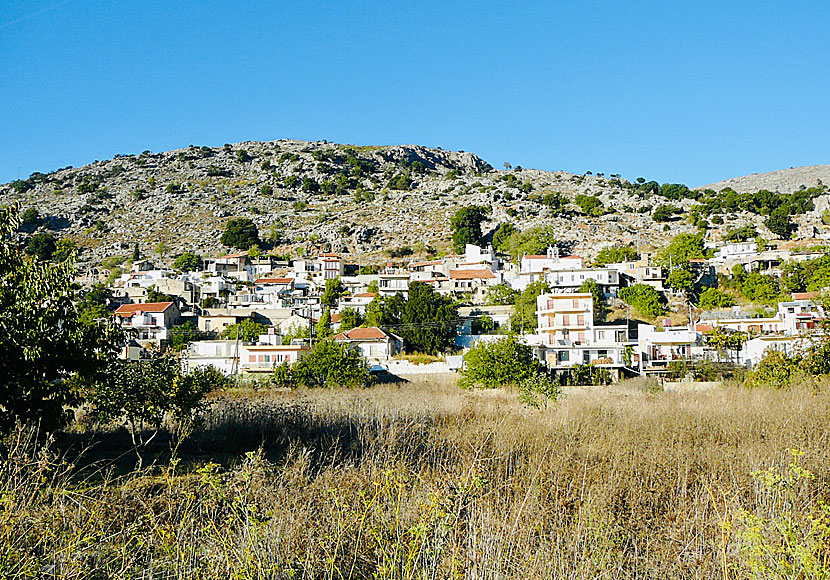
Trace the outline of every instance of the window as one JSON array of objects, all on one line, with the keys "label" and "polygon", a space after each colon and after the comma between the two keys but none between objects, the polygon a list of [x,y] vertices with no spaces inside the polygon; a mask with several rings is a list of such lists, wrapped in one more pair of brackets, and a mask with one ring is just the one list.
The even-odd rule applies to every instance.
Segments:
[{"label": "window", "polygon": [[573,308],[579,308],[579,300],[577,299],[573,299]]},{"label": "window", "polygon": [[585,324],[585,319],[584,315],[578,315],[577,318],[577,324],[581,326]]},{"label": "window", "polygon": [[557,353],[559,362],[568,362],[569,360],[569,352],[567,351],[558,351]]},{"label": "window", "polygon": [[605,331],[598,331],[597,334],[597,339],[600,340],[604,340],[605,338]]},{"label": "window", "polygon": [[569,326],[570,319],[569,315],[565,314],[564,316],[563,314],[563,325],[567,326],[568,324]]}]

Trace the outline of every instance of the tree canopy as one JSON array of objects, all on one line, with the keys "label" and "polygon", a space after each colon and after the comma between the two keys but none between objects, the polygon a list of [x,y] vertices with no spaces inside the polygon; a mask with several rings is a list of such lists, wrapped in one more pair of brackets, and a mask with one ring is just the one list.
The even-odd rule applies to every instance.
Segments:
[{"label": "tree canopy", "polygon": [[173,267],[184,272],[196,271],[201,270],[203,266],[203,262],[202,258],[193,252],[187,251],[178,256],[174,262]]},{"label": "tree canopy", "polygon": [[478,244],[482,236],[481,224],[487,219],[488,208],[480,206],[470,206],[458,209],[451,219],[452,237],[454,250],[459,253],[463,252],[466,244]]},{"label": "tree canopy", "polygon": [[634,247],[626,245],[616,245],[612,246],[606,246],[599,251],[593,262],[598,266],[604,266],[610,263],[618,263],[626,261],[635,261],[639,259],[639,255]]},{"label": "tree canopy", "polygon": [[450,298],[437,294],[430,285],[420,282],[412,282],[409,287],[409,295],[406,300],[399,294],[387,298],[377,297],[367,306],[365,326],[377,326],[393,332],[402,338],[407,352],[415,351],[430,354],[443,352],[453,347],[459,321],[457,308]]},{"label": "tree canopy", "polygon": [[465,387],[479,386],[489,388],[500,387],[510,385],[518,385],[535,374],[542,372],[542,364],[534,358],[531,346],[520,343],[515,337],[506,337],[493,342],[478,341],[464,356],[465,363],[460,384]]},{"label": "tree canopy", "polygon": [[18,208],[0,209],[0,352],[4,353],[0,371],[0,431],[6,431],[17,422],[39,421],[41,429],[48,431],[64,425],[70,417],[67,407],[79,401],[78,384],[91,379],[105,368],[117,349],[118,331],[105,321],[89,324],[81,319],[76,304],[79,298],[73,281],[74,267],[71,261],[55,264],[38,261],[19,252],[8,238],[20,224]]},{"label": "tree canopy", "polygon": [[619,297],[627,304],[635,308],[636,311],[643,315],[650,317],[655,317],[660,315],[663,310],[661,302],[661,297],[658,291],[652,287],[645,284],[636,284],[620,290]]},{"label": "tree canopy", "polygon": [[357,349],[350,348],[328,338],[315,343],[310,353],[297,361],[290,369],[291,378],[296,385],[307,387],[361,387],[370,384],[371,378],[366,361]]},{"label": "tree canopy", "polygon": [[226,228],[220,239],[221,243],[225,246],[245,250],[261,243],[259,237],[258,229],[255,223],[249,218],[233,218],[227,222]]}]

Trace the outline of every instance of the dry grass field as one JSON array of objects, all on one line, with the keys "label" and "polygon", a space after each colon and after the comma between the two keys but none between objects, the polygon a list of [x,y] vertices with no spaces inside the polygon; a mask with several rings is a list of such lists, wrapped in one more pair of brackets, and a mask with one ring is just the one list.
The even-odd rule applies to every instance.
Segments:
[{"label": "dry grass field", "polygon": [[398,578],[427,579],[464,578],[828,578],[830,504],[830,392],[818,385],[800,385],[786,391],[750,390],[732,386],[687,393],[659,392],[640,381],[614,387],[572,390],[542,411],[523,407],[509,391],[462,391],[451,384],[406,384],[351,391],[229,392],[215,398],[204,423],[174,452],[160,449],[154,465],[139,472],[119,467],[130,460],[118,434],[71,433],[49,446],[30,444],[24,432],[8,442],[0,472],[0,576],[4,578]]}]

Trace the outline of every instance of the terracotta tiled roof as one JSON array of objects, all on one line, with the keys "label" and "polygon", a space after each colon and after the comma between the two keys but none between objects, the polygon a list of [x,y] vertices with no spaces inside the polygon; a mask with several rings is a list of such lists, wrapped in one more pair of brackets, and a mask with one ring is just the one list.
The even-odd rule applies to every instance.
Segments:
[{"label": "terracotta tiled roof", "polygon": [[433,265],[441,265],[443,261],[439,260],[434,260],[432,261],[427,261],[410,263],[408,267],[421,267]]},{"label": "terracotta tiled roof", "polygon": [[217,258],[218,260],[227,259],[234,259],[248,256],[248,251],[237,253],[224,255]]},{"label": "terracotta tiled roof", "polygon": [[321,258],[340,258],[342,257],[338,254],[332,253],[323,253],[318,256]]},{"label": "terracotta tiled roof", "polygon": [[171,302],[157,302],[155,303],[133,304],[129,304],[121,305],[113,314],[124,317],[129,317],[138,312],[160,313],[165,311],[174,304]]},{"label": "terracotta tiled roof", "polygon": [[450,278],[460,280],[483,279],[491,279],[495,278],[494,274],[490,270],[482,269],[480,270],[450,270]]},{"label": "terracotta tiled roof", "polygon": [[815,299],[820,297],[820,292],[803,292],[799,293],[796,292],[792,293],[792,300],[810,300]]},{"label": "terracotta tiled roof", "polygon": [[255,284],[290,284],[293,279],[291,278],[260,278],[255,281]]},{"label": "terracotta tiled roof", "polygon": [[546,259],[549,257],[546,255],[525,255],[524,258],[529,259]]},{"label": "terracotta tiled roof", "polygon": [[334,313],[331,315],[331,319],[332,323],[337,323],[341,322],[342,318],[342,315],[338,313]]},{"label": "terracotta tiled roof", "polygon": [[712,325],[703,323],[699,323],[695,324],[695,331],[700,332],[711,332],[715,329]]},{"label": "terracotta tiled roof", "polygon": [[565,256],[562,258],[560,259],[582,259],[582,257],[575,255],[567,255],[569,256]]},{"label": "terracotta tiled roof", "polygon": [[364,292],[366,293],[358,293],[353,296],[356,298],[372,298],[376,297],[377,293],[368,292]]},{"label": "terracotta tiled roof", "polygon": [[388,335],[380,329],[376,327],[371,327],[367,328],[355,328],[345,332],[334,335],[334,340],[382,340],[388,338]]}]

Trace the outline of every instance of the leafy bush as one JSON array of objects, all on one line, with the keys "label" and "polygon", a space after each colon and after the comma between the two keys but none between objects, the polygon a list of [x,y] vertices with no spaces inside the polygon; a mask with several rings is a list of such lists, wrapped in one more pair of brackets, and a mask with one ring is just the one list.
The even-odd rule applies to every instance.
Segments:
[{"label": "leafy bush", "polygon": [[228,326],[220,334],[221,338],[246,341],[256,341],[260,335],[267,333],[268,328],[265,324],[258,323],[251,318],[246,318],[238,323]]},{"label": "leafy bush", "polygon": [[543,406],[546,407],[548,402],[557,400],[561,392],[561,387],[558,381],[552,377],[548,373],[538,372],[523,380],[519,385],[519,401],[537,409]]},{"label": "leafy bush", "polygon": [[372,380],[365,360],[357,349],[349,348],[332,340],[323,340],[316,343],[309,354],[303,357],[291,367],[291,377],[296,385],[310,388],[319,387],[359,387],[368,386]]},{"label": "leafy bush", "polygon": [[202,258],[193,252],[188,251],[179,255],[173,263],[173,267],[184,272],[196,271],[201,270],[203,266],[203,262]]},{"label": "leafy bush", "polygon": [[599,216],[606,212],[601,200],[598,197],[594,196],[580,194],[575,197],[575,202],[582,210],[585,214],[593,216]]},{"label": "leafy bush", "polygon": [[652,287],[644,284],[636,284],[619,290],[619,297],[627,304],[635,308],[641,314],[652,318],[659,316],[662,312],[661,297],[658,291]]},{"label": "leafy bush", "polygon": [[604,247],[600,250],[593,262],[599,266],[604,266],[610,263],[618,263],[626,261],[635,261],[639,259],[639,255],[634,247],[626,245],[616,245]]},{"label": "leafy bush", "polygon": [[671,221],[676,214],[682,214],[683,210],[677,206],[667,205],[661,205],[656,208],[652,214],[652,217],[654,221],[659,223]]},{"label": "leafy bush", "polygon": [[533,357],[532,347],[519,342],[515,337],[507,337],[494,342],[478,341],[464,356],[465,364],[459,384],[464,387],[471,387],[475,386],[489,388],[508,386],[516,386],[543,370],[541,363]]},{"label": "leafy bush", "polygon": [[51,259],[56,250],[56,244],[54,236],[48,233],[43,232],[34,234],[29,240],[25,249],[26,253],[37,258],[42,261],[47,261]]},{"label": "leafy bush", "polygon": [[249,218],[233,218],[227,222],[226,228],[220,239],[221,243],[226,246],[246,250],[252,246],[260,244],[258,229],[255,223]]},{"label": "leafy bush", "polygon": [[754,225],[748,224],[740,228],[728,228],[724,236],[724,240],[731,242],[741,242],[756,238],[758,233]]},{"label": "leafy bush", "polygon": [[699,307],[705,310],[711,310],[728,307],[734,305],[734,300],[732,296],[721,291],[715,288],[707,288],[700,294],[699,301]]},{"label": "leafy bush", "polygon": [[466,244],[477,244],[482,236],[481,225],[487,218],[488,208],[481,206],[470,206],[458,209],[451,219],[452,237],[454,250],[459,253],[464,251]]}]

